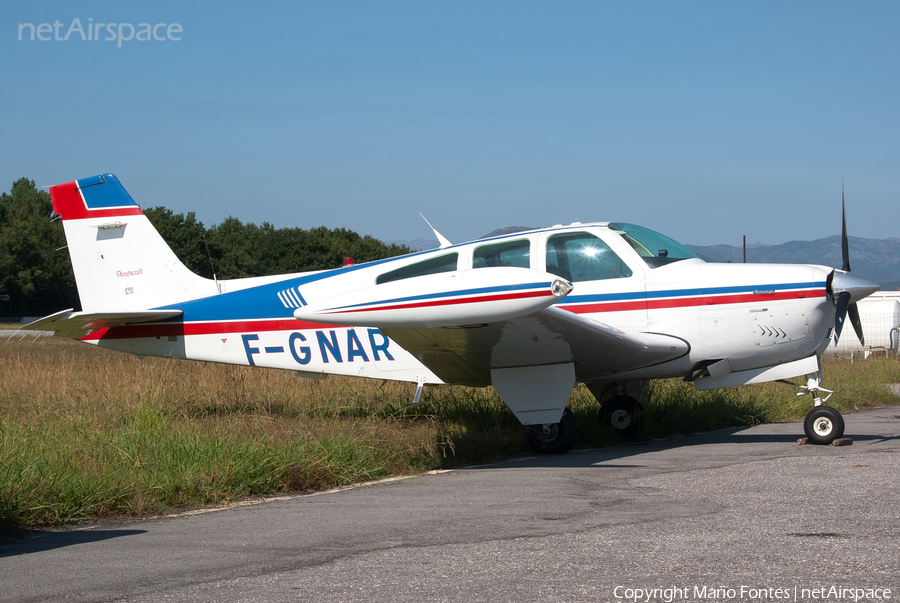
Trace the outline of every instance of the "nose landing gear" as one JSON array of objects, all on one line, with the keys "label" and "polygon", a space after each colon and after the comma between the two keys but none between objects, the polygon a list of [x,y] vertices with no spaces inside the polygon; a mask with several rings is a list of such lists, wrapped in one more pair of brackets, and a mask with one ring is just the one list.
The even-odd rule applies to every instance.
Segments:
[{"label": "nose landing gear", "polygon": [[804,430],[807,437],[811,443],[825,445],[830,444],[835,440],[843,436],[844,428],[844,422],[840,413],[832,407],[822,405],[815,408],[808,413],[804,421]]},{"label": "nose landing gear", "polygon": [[[815,406],[806,416],[804,422],[804,431],[810,443],[822,445],[828,445],[843,436],[845,426],[843,418],[839,411],[823,404],[832,396],[833,392],[821,387],[821,373],[807,374],[807,386],[798,386],[805,391],[800,392],[796,395],[812,394]],[[828,393],[824,400],[819,395],[820,390]]]}]

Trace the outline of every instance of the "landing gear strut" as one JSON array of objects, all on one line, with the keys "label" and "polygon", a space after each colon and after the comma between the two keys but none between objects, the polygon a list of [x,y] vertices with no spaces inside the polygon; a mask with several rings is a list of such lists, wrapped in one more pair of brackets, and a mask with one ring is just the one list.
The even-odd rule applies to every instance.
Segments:
[{"label": "landing gear strut", "polygon": [[[812,394],[815,406],[806,416],[804,422],[804,431],[809,441],[814,444],[825,445],[831,444],[835,440],[843,436],[845,425],[841,414],[835,409],[824,404],[833,393],[829,390],[820,387],[821,379],[821,373],[814,373],[807,376],[807,386],[800,386],[805,390],[797,395]],[[824,400],[819,395],[820,390],[828,393]]]},{"label": "landing gear strut", "polygon": [[574,446],[577,436],[577,421],[567,407],[564,412],[559,423],[527,426],[526,431],[527,444],[530,450],[546,454],[563,454],[569,451]]}]

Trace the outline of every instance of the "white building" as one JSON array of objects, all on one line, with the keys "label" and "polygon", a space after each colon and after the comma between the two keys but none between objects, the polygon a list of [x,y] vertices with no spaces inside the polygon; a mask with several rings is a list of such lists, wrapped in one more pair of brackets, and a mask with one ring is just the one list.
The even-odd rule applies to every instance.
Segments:
[{"label": "white building", "polygon": [[865,351],[880,350],[887,350],[891,353],[896,354],[900,343],[900,291],[879,291],[858,302],[858,307],[864,335],[866,342],[865,347],[858,341],[852,325],[847,320],[842,331],[840,341],[836,347],[833,342],[824,353],[845,357],[865,357]]}]

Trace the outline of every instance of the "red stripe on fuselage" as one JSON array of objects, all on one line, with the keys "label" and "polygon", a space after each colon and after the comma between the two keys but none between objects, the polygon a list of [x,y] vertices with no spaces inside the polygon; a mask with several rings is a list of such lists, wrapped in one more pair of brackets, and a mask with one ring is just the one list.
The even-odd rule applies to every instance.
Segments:
[{"label": "red stripe on fuselage", "polygon": [[807,298],[824,297],[827,293],[824,289],[812,289],[764,294],[753,294],[719,295],[675,298],[671,299],[656,299],[601,303],[591,303],[574,306],[561,306],[566,310],[578,314],[586,313],[661,309],[744,303],[756,303],[766,301],[778,301]]},{"label": "red stripe on fuselage", "polygon": [[301,321],[294,319],[276,319],[257,321],[238,321],[152,324],[126,325],[97,330],[78,339],[82,341],[93,341],[107,339],[149,338],[175,336],[221,334],[254,332],[285,331],[290,331],[314,329],[337,328],[333,325]]}]

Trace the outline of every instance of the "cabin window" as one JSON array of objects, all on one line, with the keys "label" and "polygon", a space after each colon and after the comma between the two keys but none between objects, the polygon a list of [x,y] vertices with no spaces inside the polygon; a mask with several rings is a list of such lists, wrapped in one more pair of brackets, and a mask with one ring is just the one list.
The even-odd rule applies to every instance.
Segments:
[{"label": "cabin window", "polygon": [[553,235],[548,239],[546,250],[546,271],[560,276],[572,282],[625,278],[632,276],[632,270],[599,238],[587,232],[575,232]]},{"label": "cabin window", "polygon": [[435,257],[388,272],[377,277],[376,284],[380,284],[427,275],[453,271],[457,270],[458,253],[451,253],[444,255]]},{"label": "cabin window", "polygon": [[695,254],[683,245],[664,235],[646,228],[626,223],[609,224],[609,228],[626,240],[650,268],[655,268],[685,259],[698,258]]},{"label": "cabin window", "polygon": [[530,240],[524,239],[479,246],[475,250],[473,256],[473,268],[500,267],[515,267],[530,268]]}]

